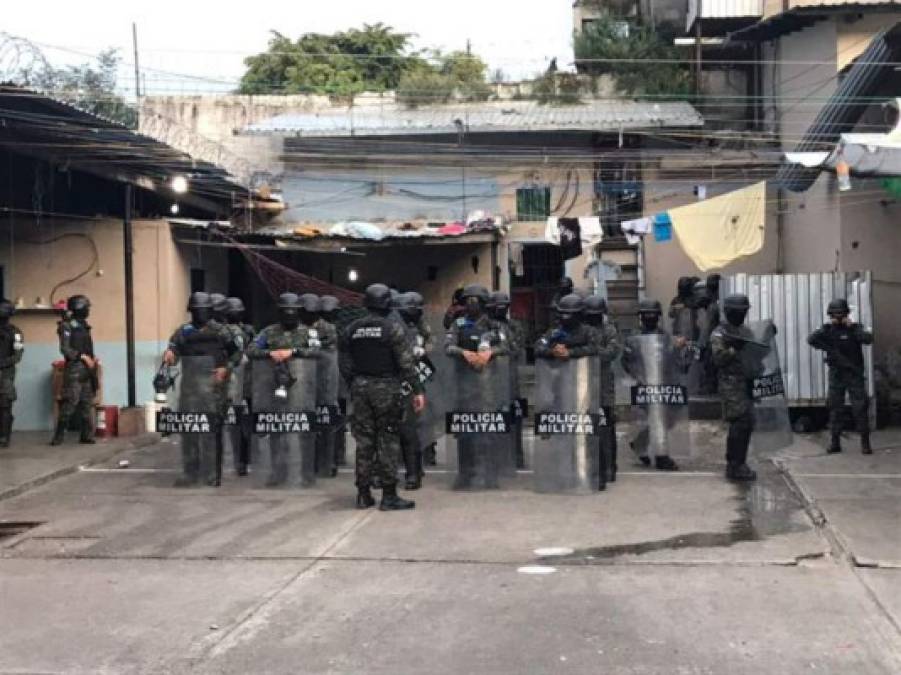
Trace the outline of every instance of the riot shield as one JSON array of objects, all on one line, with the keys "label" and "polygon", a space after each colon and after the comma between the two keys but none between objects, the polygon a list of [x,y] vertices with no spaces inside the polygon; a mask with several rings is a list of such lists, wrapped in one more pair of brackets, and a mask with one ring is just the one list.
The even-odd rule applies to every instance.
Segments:
[{"label": "riot shield", "polygon": [[509,361],[505,358],[493,358],[481,372],[475,370],[462,360],[454,361],[455,403],[452,410],[446,413],[446,433],[456,435],[457,445],[457,472],[454,489],[491,489],[499,487],[499,480],[502,464],[508,461],[512,420],[509,397]]},{"label": "riot shield", "polygon": [[692,447],[688,403],[688,391],[680,376],[684,355],[683,351],[674,347],[673,340],[668,334],[635,334],[626,339],[622,362],[625,374],[629,378],[630,406],[631,447],[638,457],[652,459],[663,456],[686,457],[691,455]]},{"label": "riot shield", "polygon": [[601,403],[600,363],[596,356],[568,360],[536,359],[536,400],[534,412],[534,425],[533,486],[535,491],[549,493],[574,492],[588,493],[598,490],[601,463],[599,438],[607,422]]},{"label": "riot shield", "polygon": [[316,398],[317,358],[290,359],[278,365],[270,360],[258,360],[253,364],[252,401],[253,411],[252,418],[254,437],[252,457],[252,475],[256,487],[278,487],[309,486],[315,483],[315,434],[317,429]]},{"label": "riot shield", "polygon": [[245,380],[248,372],[248,359],[244,355],[239,365],[233,368],[226,386],[226,399],[222,431],[224,450],[224,460],[225,470],[231,470],[241,475],[245,474],[250,461],[250,429],[249,410],[246,396],[247,388]]},{"label": "riot shield", "polygon": [[789,446],[793,443],[793,436],[785,393],[784,382],[776,339],[776,329],[772,321],[761,321],[748,324],[754,339],[741,349],[742,364],[746,375],[750,381],[751,392],[754,402],[754,428],[751,439],[751,446],[754,451],[773,452]]},{"label": "riot shield", "polygon": [[335,452],[337,435],[343,427],[343,421],[338,403],[339,381],[338,353],[335,348],[321,351],[318,364],[317,375],[316,404],[319,430],[316,435],[316,472],[318,477],[332,477],[336,475],[337,463]]},{"label": "riot shield", "polygon": [[221,415],[224,403],[224,385],[216,382],[214,378],[215,363],[212,356],[185,356],[179,360],[180,374],[176,379],[173,404],[157,413],[157,432],[178,435],[181,448],[183,474],[176,484],[184,486],[198,484],[218,485],[221,475],[221,454],[217,439],[221,429]]}]

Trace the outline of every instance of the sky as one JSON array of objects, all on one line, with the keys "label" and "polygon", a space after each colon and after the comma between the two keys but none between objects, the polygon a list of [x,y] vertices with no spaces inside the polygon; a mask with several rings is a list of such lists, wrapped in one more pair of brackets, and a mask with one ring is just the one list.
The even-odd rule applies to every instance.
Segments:
[{"label": "sky", "polygon": [[120,81],[123,91],[133,92],[132,21],[138,25],[139,59],[147,93],[210,93],[231,89],[243,71],[243,57],[265,50],[271,29],[294,38],[305,32],[331,32],[380,21],[401,31],[415,34],[415,47],[438,47],[444,50],[464,49],[469,38],[474,52],[487,60],[491,72],[499,67],[511,79],[532,77],[556,57],[561,68],[572,61],[572,0],[533,3],[516,0],[456,0],[449,2],[398,0],[269,0],[257,3],[157,0],[139,3],[116,0],[82,0],[78,2],[33,2],[8,2],[4,8],[0,30],[36,42],[53,65],[84,62],[106,46],[119,48],[124,59]]}]

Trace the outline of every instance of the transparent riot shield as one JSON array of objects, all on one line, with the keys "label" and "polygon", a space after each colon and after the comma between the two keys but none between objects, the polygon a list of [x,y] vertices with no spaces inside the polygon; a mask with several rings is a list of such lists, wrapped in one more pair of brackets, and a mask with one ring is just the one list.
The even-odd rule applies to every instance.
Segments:
[{"label": "transparent riot shield", "polygon": [[316,401],[317,358],[290,359],[278,365],[270,360],[256,360],[253,365],[252,399],[253,411],[252,418],[254,437],[251,473],[256,487],[282,487],[309,486],[315,483],[315,435],[317,428]]},{"label": "transparent riot shield", "polygon": [[319,430],[316,435],[316,472],[318,477],[334,477],[337,472],[337,462],[335,452],[337,435],[342,428],[343,421],[338,403],[340,376],[338,362],[338,353],[336,349],[325,349],[320,354],[317,372],[316,404]]},{"label": "transparent riot shield", "polygon": [[221,478],[222,461],[221,448],[218,439],[221,429],[221,420],[225,399],[224,384],[215,381],[215,364],[212,356],[186,356],[179,360],[180,373],[176,379],[171,405],[157,413],[157,431],[164,434],[179,435],[181,450],[183,475],[178,479],[178,485],[188,486],[198,484],[218,485]]},{"label": "transparent riot shield", "polygon": [[606,417],[601,406],[600,385],[600,362],[595,356],[568,360],[536,359],[536,398],[534,412],[534,425],[533,486],[535,491],[549,493],[576,492],[587,493],[599,490],[600,462],[599,438],[606,426]]},{"label": "transparent riot shield", "polygon": [[446,414],[446,433],[456,435],[457,447],[457,472],[454,489],[491,489],[499,487],[502,463],[508,462],[512,421],[509,397],[509,361],[505,358],[495,358],[483,369],[477,372],[463,360],[454,360],[454,380],[456,388],[455,405]]},{"label": "transparent riot shield", "polygon": [[250,461],[250,412],[247,400],[245,379],[248,374],[248,358],[244,356],[239,365],[232,369],[226,388],[226,399],[222,432],[224,448],[224,471],[232,471],[239,475],[245,475]]},{"label": "transparent riot shield", "polygon": [[637,457],[652,460],[657,457],[690,457],[692,450],[692,440],[688,404],[688,388],[681,380],[681,371],[684,355],[683,350],[675,348],[673,338],[667,334],[634,334],[626,339],[622,359],[622,364],[630,396],[630,444]]},{"label": "transparent riot shield", "polygon": [[754,451],[773,452],[791,445],[793,441],[793,436],[785,393],[783,376],[776,338],[776,329],[772,321],[761,321],[748,324],[753,339],[741,349],[742,364],[750,383],[751,392],[754,402],[754,428],[751,439],[751,446]]}]

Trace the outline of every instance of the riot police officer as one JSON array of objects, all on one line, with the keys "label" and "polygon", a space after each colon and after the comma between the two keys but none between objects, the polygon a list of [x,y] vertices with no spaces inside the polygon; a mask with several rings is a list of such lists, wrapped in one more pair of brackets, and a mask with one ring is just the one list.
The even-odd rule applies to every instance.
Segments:
[{"label": "riot police officer", "polygon": [[97,365],[91,333],[91,327],[87,322],[91,305],[89,299],[83,295],[74,295],[68,299],[67,308],[72,317],[57,324],[60,350],[65,360],[60,406],[56,429],[50,445],[59,445],[63,443],[66,429],[74,413],[81,424],[80,443],[91,444],[95,443],[92,409],[97,388]]},{"label": "riot police officer", "polygon": [[[253,327],[243,322],[245,308],[242,299],[230,296],[226,301],[226,309],[224,313],[225,326],[231,335],[236,348],[231,364],[234,378],[240,372],[240,376],[234,386],[241,388],[235,390],[229,404],[240,406],[245,403],[249,406],[251,395],[249,363],[246,353],[255,336]],[[246,475],[250,457],[250,432],[249,417],[242,413],[237,420],[237,428],[233,438],[235,444],[234,451],[235,472],[240,476]]]},{"label": "riot police officer", "polygon": [[[647,367],[643,364],[645,358],[661,358],[662,380],[672,382],[678,379],[673,372],[679,351],[686,345],[684,337],[673,337],[659,325],[662,314],[661,302],[650,299],[640,300],[638,311],[640,330],[637,335],[629,336],[624,342],[621,362],[625,371],[637,379],[640,384],[646,384],[642,370]],[[650,466],[651,462],[648,452],[648,446],[650,439],[650,429],[646,426],[639,430],[631,445],[643,465]],[[670,456],[666,447],[655,448],[654,464],[657,470],[668,471],[678,471],[678,466]],[[659,343],[663,346],[663,353],[647,355],[642,353],[642,340],[643,336],[658,336]],[[672,421],[664,416],[664,421],[668,428]]]},{"label": "riot police officer", "polygon": [[[397,320],[388,317],[391,311],[391,291],[385,284],[372,284],[365,291],[364,304],[369,314],[351,323],[340,338],[341,374],[350,383],[353,406],[352,430],[357,446],[356,466],[357,508],[369,508],[375,504],[371,491],[374,466],[381,473],[382,495],[380,510],[398,510],[415,508],[415,502],[401,498],[397,493],[397,465],[400,453],[399,430],[403,415],[402,392],[406,385],[412,392],[413,411],[418,413],[425,407],[425,398],[416,373],[413,354],[403,328]],[[380,457],[376,463],[376,451]]]},{"label": "riot police officer", "polygon": [[22,359],[24,348],[23,333],[9,321],[15,312],[15,306],[8,300],[3,298],[0,302],[0,448],[9,447],[13,422],[12,408],[16,397],[15,378],[17,365]]},{"label": "riot police officer", "polygon": [[831,442],[828,453],[841,453],[842,414],[846,391],[850,399],[854,420],[861,437],[861,449],[864,454],[872,454],[869,435],[868,402],[866,388],[863,346],[873,344],[873,334],[860,324],[851,321],[849,305],[845,299],[838,298],[829,303],[827,314],[831,320],[812,333],[807,340],[813,348],[824,351],[829,369],[829,396]]},{"label": "riot police officer", "polygon": [[[516,404],[521,395],[521,389],[518,369],[520,364],[524,362],[525,358],[526,337],[524,328],[520,322],[510,317],[509,312],[511,304],[509,294],[502,292],[491,292],[486,308],[489,317],[496,322],[507,336],[511,361],[512,397]],[[522,416],[526,411],[522,410],[519,418],[514,419],[514,447],[517,468],[525,468],[525,456],[523,442],[523,421]]]},{"label": "riot police officer", "polygon": [[741,353],[749,343],[754,341],[754,334],[744,322],[751,305],[746,295],[737,294],[728,296],[723,302],[722,311],[725,319],[711,334],[712,357],[718,373],[718,391],[721,398],[724,418],[729,424],[726,444],[727,478],[732,481],[747,482],[756,480],[756,474],[747,464],[749,445],[754,426],[754,404],[748,370],[743,361]]},{"label": "riot police officer", "polygon": [[227,297],[221,293],[210,293],[210,300],[212,304],[212,319],[220,324],[224,325],[226,322],[226,315],[229,306],[228,304]]},{"label": "riot police officer", "polygon": [[[192,372],[190,376],[183,374],[181,385],[182,391],[206,392],[206,382],[188,382],[187,377],[211,377],[213,381],[211,396],[215,399],[210,406],[220,413],[224,408],[226,393],[226,384],[229,374],[229,365],[239,348],[228,328],[212,319],[213,304],[210,295],[204,292],[195,292],[190,295],[187,307],[192,319],[178,328],[170,338],[163,360],[166,365],[172,366],[182,359],[201,358],[208,357],[213,367],[213,373]],[[184,473],[176,482],[176,487],[186,487],[204,480],[210,486],[217,487],[221,484],[222,446],[217,438],[215,445],[215,464],[207,476],[200,476],[203,459],[200,455],[202,451],[197,438],[182,438],[182,454]],[[215,432],[222,439],[218,427]],[[197,395],[198,400],[204,397]]]},{"label": "riot police officer", "polygon": [[[465,360],[472,368],[479,370],[485,367],[493,356],[503,356],[509,354],[509,347],[507,335],[503,327],[489,317],[485,312],[490,295],[487,289],[479,285],[470,285],[465,287],[461,295],[461,300],[464,304],[465,310],[463,315],[454,320],[446,337],[445,351],[448,357]],[[490,343],[484,343],[487,336]]]},{"label": "riot police officer", "polygon": [[617,470],[617,452],[615,406],[615,383],[613,371],[613,365],[620,356],[622,351],[618,331],[607,315],[607,303],[605,299],[594,294],[585,299],[584,321],[593,331],[595,344],[601,365],[601,404],[604,409],[608,425],[602,431],[601,443],[607,443],[609,461],[608,476],[601,476],[601,486],[608,479],[615,483]]},{"label": "riot police officer", "polygon": [[597,349],[591,329],[582,322],[582,315],[585,304],[583,299],[578,295],[572,293],[561,298],[554,307],[559,326],[548,329],[545,333],[537,342],[535,348],[535,358],[562,359],[576,358],[597,354]]},{"label": "riot police officer", "polygon": [[[423,359],[432,349],[433,345],[431,330],[425,321],[423,315],[424,300],[421,294],[414,292],[408,292],[400,295],[397,301],[397,309],[404,323],[415,361]],[[405,489],[414,490],[420,489],[423,475],[424,451],[418,429],[416,415],[412,408],[412,401],[408,396],[404,404],[406,409],[400,436],[402,454],[405,466]]]}]

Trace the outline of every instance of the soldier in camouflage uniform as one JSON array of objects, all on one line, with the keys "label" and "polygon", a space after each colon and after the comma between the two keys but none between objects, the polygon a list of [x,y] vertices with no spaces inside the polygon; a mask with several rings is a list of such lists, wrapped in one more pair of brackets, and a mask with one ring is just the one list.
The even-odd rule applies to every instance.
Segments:
[{"label": "soldier in camouflage uniform", "polygon": [[[404,322],[407,335],[414,358],[417,362],[428,354],[433,349],[433,341],[430,327],[426,323],[423,315],[424,299],[418,292],[407,292],[400,295],[397,304],[397,309]],[[406,396],[404,421],[400,435],[402,455],[405,466],[405,490],[418,490],[421,486],[423,473],[424,453],[418,431],[418,426],[411,398]]]},{"label": "soldier in camouflage uniform", "polygon": [[594,331],[582,322],[582,314],[584,310],[585,302],[579,295],[572,293],[561,298],[554,307],[558,325],[547,330],[537,342],[535,346],[535,354],[536,358],[564,360],[596,355],[597,351]]},{"label": "soldier in camouflage uniform", "polygon": [[[489,317],[499,325],[507,336],[509,348],[512,384],[512,397],[518,400],[521,396],[521,391],[518,368],[525,360],[525,349],[526,335],[522,324],[508,315],[511,303],[509,296],[502,292],[494,292],[490,294],[486,309]],[[525,468],[525,462],[523,440],[523,418],[514,419],[513,438],[517,468]]]},{"label": "soldier in camouflage uniform", "polygon": [[868,402],[866,387],[863,346],[873,344],[873,334],[861,325],[850,321],[850,309],[845,299],[836,299],[830,303],[827,311],[830,321],[809,335],[808,342],[813,348],[824,351],[829,369],[829,396],[831,442],[828,453],[841,453],[842,416],[846,391],[850,399],[854,420],[861,437],[861,449],[864,454],[872,454],[869,435]]},{"label": "soldier in camouflage uniform", "polygon": [[607,302],[599,296],[592,295],[585,299],[584,323],[593,330],[594,340],[601,365],[601,404],[604,409],[608,425],[602,431],[600,442],[606,445],[609,463],[607,476],[602,475],[600,484],[603,488],[607,480],[615,483],[617,470],[617,449],[615,407],[615,381],[612,364],[622,355],[619,335],[613,323],[607,316]]},{"label": "soldier in camouflage uniform", "polygon": [[754,342],[754,332],[743,323],[751,306],[746,295],[731,295],[724,300],[722,309],[725,320],[711,333],[711,346],[712,358],[718,373],[718,391],[722,401],[723,417],[729,424],[726,446],[726,477],[731,481],[748,482],[756,480],[756,473],[746,464],[750,441],[754,426],[754,403],[751,392],[754,373],[750,372],[746,362],[741,353],[749,342]]},{"label": "soldier in camouflage uniform", "polygon": [[[213,379],[213,391],[216,398],[216,410],[222,412],[225,407],[229,369],[240,349],[226,326],[212,319],[213,304],[209,293],[195,292],[189,297],[188,310],[191,314],[191,321],[180,326],[170,338],[163,360],[166,365],[173,366],[182,358],[201,357],[211,357],[214,369],[210,375]],[[182,439],[184,475],[176,481],[176,487],[187,487],[204,479],[209,486],[218,487],[221,483],[221,433],[217,428],[216,432],[219,438],[214,473],[207,476],[200,476],[200,449],[196,439],[189,436]],[[182,382],[182,387],[194,385]]]},{"label": "soldier in camouflage uniform", "polygon": [[[510,348],[506,326],[500,324],[489,317],[485,312],[490,295],[484,287],[477,285],[468,285],[462,292],[461,299],[465,307],[465,314],[454,320],[446,337],[445,350],[446,355],[452,358],[465,360],[474,370],[481,370],[490,362],[493,357],[510,355]],[[490,341],[489,349],[480,349],[486,336]]]},{"label": "soldier in camouflage uniform", "polygon": [[[235,354],[231,362],[231,369],[243,368],[242,390],[236,393],[236,400],[229,400],[228,404],[238,406],[237,432],[234,436],[234,462],[237,475],[242,476],[247,475],[250,458],[250,450],[251,428],[249,414],[251,386],[249,362],[246,352],[255,337],[253,327],[243,322],[245,308],[242,299],[235,297],[228,297],[226,303],[227,307],[224,313],[225,325],[231,335],[236,347]],[[247,409],[242,408],[246,405]]]},{"label": "soldier in camouflage uniform", "polygon": [[[373,467],[380,471],[383,491],[380,510],[414,509],[415,503],[397,496],[397,465],[400,454],[399,432],[403,414],[402,391],[405,386],[412,390],[412,409],[418,414],[425,407],[425,399],[416,371],[413,353],[402,325],[388,316],[391,311],[391,293],[386,285],[375,283],[366,289],[364,303],[370,314],[351,323],[340,338],[341,374],[350,384],[353,407],[352,430],[357,446],[356,469],[357,507],[363,509],[375,505],[371,492]],[[379,462],[375,461],[378,448]]]},{"label": "soldier in camouflage uniform", "polygon": [[[338,347],[338,334],[336,326],[329,318],[333,318],[340,305],[338,299],[333,296],[325,295],[317,299],[312,328],[321,345],[322,352],[332,356],[336,355]],[[317,432],[316,443],[317,472],[322,476],[335,477],[338,471],[335,452],[336,444],[336,434],[340,431],[333,427]],[[320,405],[334,406],[338,404],[337,396],[332,400],[316,401]],[[326,373],[320,370],[319,379],[321,385],[325,383]],[[337,378],[341,377],[336,372],[327,376]],[[334,382],[335,390],[339,383]],[[325,367],[320,364],[320,369]]]},{"label": "soldier in camouflage uniform", "polygon": [[79,443],[94,444],[93,404],[97,388],[97,361],[95,357],[90,325],[86,323],[90,312],[90,301],[85,295],[76,295],[69,298],[67,306],[72,318],[58,323],[58,331],[60,350],[65,360],[62,395],[55,433],[51,441],[51,445],[59,445],[63,443],[66,429],[73,414],[77,415],[81,428]]},{"label": "soldier in camouflage uniform", "polygon": [[24,342],[22,332],[9,321],[15,312],[14,306],[8,299],[1,299],[0,304],[0,448],[9,448],[13,421],[12,408],[17,396],[15,385],[16,366],[22,359],[24,348]]}]

